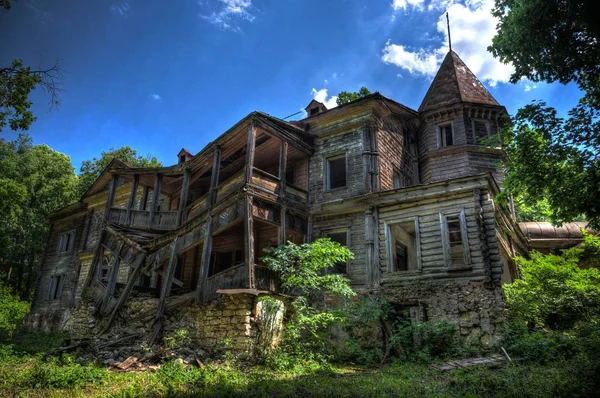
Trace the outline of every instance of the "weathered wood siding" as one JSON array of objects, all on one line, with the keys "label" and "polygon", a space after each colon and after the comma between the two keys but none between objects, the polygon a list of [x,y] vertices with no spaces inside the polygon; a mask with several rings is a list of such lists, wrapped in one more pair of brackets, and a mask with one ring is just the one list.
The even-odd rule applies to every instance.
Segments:
[{"label": "weathered wood siding", "polygon": [[408,130],[397,117],[388,117],[383,120],[381,127],[377,132],[377,147],[379,159],[379,167],[380,189],[385,190],[394,189],[394,181],[393,176],[395,171],[401,175],[402,187],[406,187],[414,185],[418,183],[417,172],[416,153],[415,142],[405,142],[405,139],[411,140],[413,132]]}]

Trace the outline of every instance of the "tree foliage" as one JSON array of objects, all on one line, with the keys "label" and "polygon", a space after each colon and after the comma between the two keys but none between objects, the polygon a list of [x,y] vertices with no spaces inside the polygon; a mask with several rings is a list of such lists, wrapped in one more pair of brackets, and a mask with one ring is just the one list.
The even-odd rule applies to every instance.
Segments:
[{"label": "tree foliage", "polygon": [[495,0],[495,5],[491,13],[499,19],[498,30],[489,49],[493,55],[505,63],[513,63],[515,71],[511,78],[513,83],[524,77],[533,81],[560,82],[565,84],[574,80],[586,94],[591,104],[597,108],[600,102],[600,25],[597,21],[597,2],[593,0]]},{"label": "tree foliage", "polygon": [[579,320],[589,320],[596,316],[600,315],[600,272],[594,268],[584,269],[579,266],[580,261],[586,254],[586,249],[596,253],[600,244],[600,238],[587,235],[583,248],[573,248],[563,251],[562,255],[550,254],[542,254],[536,251],[532,251],[530,259],[520,257],[516,258],[522,277],[510,284],[502,285],[506,296],[506,304],[513,318],[528,321],[532,326],[547,327],[557,330],[567,330],[573,327]]},{"label": "tree foliage", "polygon": [[20,300],[18,296],[13,294],[12,290],[0,283],[0,342],[3,337],[10,338],[15,330],[22,325],[23,319],[28,312],[29,312],[30,306],[28,302]]},{"label": "tree foliage", "polygon": [[80,168],[79,179],[79,187],[78,191],[80,195],[84,194],[102,172],[114,158],[118,159],[134,167],[161,167],[162,165],[155,156],[149,155],[141,155],[134,149],[128,146],[124,146],[117,149],[111,148],[107,151],[102,151],[99,158],[94,157],[90,160],[83,161]]},{"label": "tree foliage", "polygon": [[371,94],[370,90],[366,86],[362,86],[358,92],[352,92],[342,91],[338,94],[336,102],[337,102],[337,105],[340,105],[351,102]]},{"label": "tree foliage", "polygon": [[68,204],[76,198],[77,178],[67,156],[53,150],[46,145],[33,145],[30,137],[21,133],[15,141],[0,140],[0,272],[8,286],[12,286],[23,298],[28,298],[31,293],[49,232],[49,213]]}]

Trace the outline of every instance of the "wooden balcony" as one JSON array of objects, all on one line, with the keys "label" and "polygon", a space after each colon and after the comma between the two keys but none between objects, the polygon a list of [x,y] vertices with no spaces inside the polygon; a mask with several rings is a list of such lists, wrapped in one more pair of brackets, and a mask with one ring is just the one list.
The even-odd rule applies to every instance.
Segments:
[{"label": "wooden balcony", "polygon": [[140,210],[131,210],[131,224],[127,218],[127,210],[120,208],[111,208],[108,217],[108,221],[114,223],[126,226],[143,229],[170,230],[177,228],[177,222],[178,212],[176,211],[159,212],[155,213],[151,224],[150,221],[150,211]]}]

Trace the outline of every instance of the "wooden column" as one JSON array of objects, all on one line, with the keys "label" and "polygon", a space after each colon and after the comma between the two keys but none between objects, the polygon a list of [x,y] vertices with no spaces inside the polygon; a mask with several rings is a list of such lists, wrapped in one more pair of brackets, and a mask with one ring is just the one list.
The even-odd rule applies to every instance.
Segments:
[{"label": "wooden column", "polygon": [[253,123],[248,127],[248,132],[246,152],[245,171],[245,182],[247,183],[251,182],[252,178],[254,159],[255,149],[256,133],[256,129]]},{"label": "wooden column", "polygon": [[216,146],[213,156],[213,162],[209,194],[207,200],[208,215],[206,221],[205,233],[203,243],[200,267],[198,274],[198,278],[195,293],[196,297],[195,298],[196,303],[200,303],[205,289],[209,269],[212,250],[212,220],[211,209],[216,200],[220,167],[221,159],[221,146]]},{"label": "wooden column", "polygon": [[102,244],[105,234],[104,228],[100,233],[96,247],[94,252],[94,256],[90,265],[84,286],[85,287],[91,287],[93,282],[97,279],[97,269],[98,265],[102,260],[104,253],[104,248]]},{"label": "wooden column", "polygon": [[178,211],[177,225],[181,225],[183,221],[183,216],[185,208],[187,205],[187,199],[189,190],[189,186],[191,177],[191,169],[187,168],[184,171],[182,186],[180,194],[179,208]]},{"label": "wooden column", "polygon": [[109,217],[109,213],[114,201],[117,185],[118,180],[119,176],[117,174],[113,174],[111,180],[109,187],[106,204],[105,205],[104,221],[107,221]]},{"label": "wooden column", "polygon": [[137,189],[139,181],[139,175],[135,174],[132,182],[130,195],[128,200],[126,217],[126,221],[127,225],[131,225],[131,215],[133,207],[135,203],[137,191]]},{"label": "wooden column", "polygon": [[104,310],[108,303],[110,297],[114,294],[121,260],[120,255],[123,245],[123,241],[120,241],[118,245],[115,253],[113,253],[114,257],[114,263],[111,269],[108,280],[104,296],[102,302],[102,309]]},{"label": "wooden column", "polygon": [[147,203],[148,199],[149,190],[147,186],[144,186],[143,189],[142,195],[139,206],[138,210],[146,210]]},{"label": "wooden column", "polygon": [[280,216],[279,237],[279,245],[282,245],[286,244],[286,213],[287,211],[285,206],[282,206],[280,210]]},{"label": "wooden column", "polygon": [[244,211],[244,238],[245,260],[245,265],[248,272],[248,288],[255,288],[254,275],[254,227],[252,211],[252,197],[248,194],[245,198]]},{"label": "wooden column", "polygon": [[281,197],[285,197],[286,183],[287,185],[286,176],[287,161],[288,143],[282,139],[280,151],[279,168],[280,190],[279,194]]},{"label": "wooden column", "polygon": [[153,200],[150,211],[148,222],[148,228],[151,228],[153,224],[153,220],[156,212],[157,212],[160,199],[160,193],[162,185],[162,174],[155,174],[155,181],[153,191]]},{"label": "wooden column", "polygon": [[211,206],[215,203],[217,195],[218,184],[220,168],[221,158],[221,147],[217,146],[214,151],[213,156],[213,163],[212,167],[211,180],[209,190],[209,195],[207,201],[207,208],[211,209]]}]

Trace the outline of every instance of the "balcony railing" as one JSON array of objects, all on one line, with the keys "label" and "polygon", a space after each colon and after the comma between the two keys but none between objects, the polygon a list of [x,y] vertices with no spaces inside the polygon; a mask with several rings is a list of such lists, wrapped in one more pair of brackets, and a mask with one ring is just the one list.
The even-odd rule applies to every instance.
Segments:
[{"label": "balcony railing", "polygon": [[125,209],[117,208],[111,208],[109,212],[108,221],[122,225],[129,225],[136,228],[146,228],[162,230],[171,230],[177,227],[177,223],[178,211],[159,212],[155,213],[151,225],[149,224],[150,215],[150,211],[140,210],[131,210],[131,225],[127,219],[127,212]]}]

